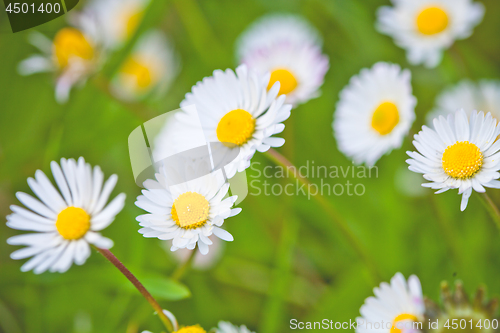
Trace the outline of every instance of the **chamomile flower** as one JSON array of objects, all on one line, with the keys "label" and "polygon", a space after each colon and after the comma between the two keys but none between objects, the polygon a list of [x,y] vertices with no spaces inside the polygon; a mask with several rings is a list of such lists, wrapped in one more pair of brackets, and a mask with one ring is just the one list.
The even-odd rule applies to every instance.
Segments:
[{"label": "chamomile flower", "polygon": [[458,189],[458,193],[462,195],[461,207],[462,212],[466,207],[473,190],[477,192],[485,192],[485,187],[500,188],[499,174],[500,166],[499,159],[500,141],[495,141],[500,132],[497,121],[488,113],[472,111],[469,119],[464,110],[459,110],[455,114],[451,114],[446,118],[440,116],[433,121],[434,129],[423,126],[421,131],[416,135],[413,143],[418,152],[406,152],[411,158],[407,160],[410,170],[422,174],[429,183],[422,184],[422,186],[438,190],[436,193],[441,193],[450,189]]},{"label": "chamomile flower", "polygon": [[469,0],[392,0],[393,7],[383,6],[378,11],[378,20],[377,27],[379,31],[394,38],[396,44],[406,50],[408,61],[413,65],[422,64],[428,67],[435,67],[441,62],[443,50],[449,48],[455,40],[468,38],[472,33],[473,28],[481,22],[484,14],[484,6],[480,3]]},{"label": "chamomile flower", "polygon": [[42,72],[52,72],[56,74],[55,93],[56,100],[60,103],[68,101],[70,90],[77,84],[81,85],[85,83],[88,77],[95,73],[101,66],[104,54],[96,23],[88,14],[84,13],[83,14],[70,16],[72,19],[73,26],[63,28],[56,33],[52,41],[40,33],[32,33],[29,38],[31,43],[40,50],[42,54],[33,55],[21,62],[18,67],[18,70],[21,75],[29,75]]},{"label": "chamomile flower", "polygon": [[348,85],[340,92],[340,99],[337,105],[333,124],[334,134],[337,140],[339,150],[352,159],[356,163],[364,163],[372,165],[383,155],[401,146],[404,137],[408,132],[415,118],[415,112],[416,98],[412,95],[411,74],[409,70],[402,70],[398,65],[380,62],[369,69],[362,69],[360,74],[352,77]]},{"label": "chamomile flower", "polygon": [[52,184],[45,174],[39,170],[35,172],[35,178],[28,178],[28,184],[39,200],[23,192],[19,192],[15,195],[28,209],[13,205],[11,208],[14,213],[7,217],[7,226],[14,229],[37,232],[10,237],[7,242],[12,245],[26,245],[27,247],[16,251],[11,254],[11,259],[21,259],[33,257],[21,267],[22,272],[32,270],[37,274],[47,271],[53,272],[66,272],[72,264],[83,265],[90,254],[90,244],[107,249],[113,246],[113,242],[109,239],[101,236],[99,232],[111,224],[115,217],[124,206],[125,194],[119,194],[106,206],[109,196],[117,181],[117,176],[113,175],[103,184],[104,175],[98,166],[92,168],[81,156],[77,163],[74,159],[61,159],[60,165],[55,162],[51,162],[51,169],[59,191]]},{"label": "chamomile flower", "polygon": [[446,117],[449,114],[463,108],[469,117],[473,110],[481,110],[485,112],[490,112],[495,119],[500,120],[500,81],[490,80],[482,80],[477,83],[467,80],[463,80],[456,85],[447,89],[438,96],[436,100],[436,107],[427,115],[428,123],[432,123],[432,120],[442,115]]},{"label": "chamomile flower", "polygon": [[425,309],[421,286],[419,279],[413,274],[407,281],[401,273],[397,273],[391,280],[390,284],[385,282],[381,283],[379,287],[374,288],[374,296],[367,298],[360,310],[361,316],[356,319],[357,323],[356,333],[367,333],[371,332],[386,333],[398,333],[415,331],[413,323],[420,323],[424,318]]},{"label": "chamomile flower", "polygon": [[279,95],[285,94],[287,103],[297,104],[305,102],[312,98],[319,96],[319,89],[323,83],[324,77],[329,67],[328,57],[321,52],[321,40],[318,33],[306,22],[299,17],[288,15],[273,15],[264,17],[254,24],[243,34],[238,43],[238,52],[239,62],[247,65],[250,69],[254,69],[260,74],[271,73],[268,90],[273,86],[275,82],[280,82]]},{"label": "chamomile flower", "polygon": [[225,71],[216,70],[213,75],[196,84],[181,103],[181,108],[185,111],[178,115],[179,124],[183,134],[187,139],[199,136],[199,125],[194,125],[196,120],[201,126],[207,142],[220,142],[230,150],[238,149],[238,155],[234,161],[225,167],[226,177],[231,178],[238,171],[242,171],[249,167],[251,158],[256,151],[265,152],[271,147],[281,147],[284,143],[285,139],[272,136],[283,131],[285,126],[281,123],[290,116],[291,105],[285,104],[285,95],[277,97],[281,86],[277,81],[270,90],[267,89],[270,78],[269,74],[261,76],[255,72],[247,69],[246,65],[241,65],[236,69],[236,73],[229,69]]},{"label": "chamomile flower", "polygon": [[240,327],[234,325],[228,322],[220,321],[215,331],[217,333],[254,333],[249,330],[245,325],[241,325]]},{"label": "chamomile flower", "polygon": [[161,240],[172,240],[171,252],[183,248],[193,250],[197,244],[201,254],[207,254],[212,243],[209,237],[213,235],[227,241],[233,241],[232,234],[221,228],[225,219],[236,215],[242,210],[238,208],[231,209],[236,199],[236,195],[224,199],[229,189],[229,185],[224,180],[221,170],[193,179],[193,175],[199,174],[196,169],[202,167],[197,163],[186,163],[183,170],[171,170],[165,165],[160,167],[155,180],[145,180],[143,194],[137,198],[136,205],[149,213],[138,216],[137,220],[142,228],[138,231],[145,237],[155,237]]},{"label": "chamomile flower", "polygon": [[86,11],[92,14],[99,23],[100,31],[106,46],[111,49],[115,49],[121,47],[136,31],[144,15],[146,8],[151,0],[94,0],[87,6]]},{"label": "chamomile flower", "polygon": [[174,50],[162,32],[154,30],[147,33],[141,37],[131,54],[124,62],[112,82],[111,89],[114,94],[118,97],[125,100],[132,100],[140,98],[150,93],[154,90],[158,93],[165,91],[177,74],[179,66]]}]

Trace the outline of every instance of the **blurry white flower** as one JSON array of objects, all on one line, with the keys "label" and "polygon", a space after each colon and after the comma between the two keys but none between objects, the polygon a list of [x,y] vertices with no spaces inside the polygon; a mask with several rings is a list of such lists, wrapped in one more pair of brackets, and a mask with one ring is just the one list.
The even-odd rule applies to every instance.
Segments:
[{"label": "blurry white flower", "polygon": [[118,97],[125,100],[131,100],[143,97],[154,90],[158,93],[164,92],[168,87],[178,73],[179,65],[172,46],[161,31],[154,31],[149,31],[140,38],[132,52],[122,65],[112,82],[111,87],[112,92]]},{"label": "blurry white flower", "polygon": [[495,141],[500,132],[500,128],[490,113],[486,113],[473,111],[470,116],[470,121],[463,109],[453,114],[449,114],[447,118],[440,116],[434,119],[434,129],[423,126],[421,131],[415,136],[413,143],[418,152],[406,152],[411,158],[407,160],[410,170],[422,174],[424,178],[431,182],[422,184],[422,186],[438,190],[436,193],[441,193],[451,189],[458,189],[458,193],[462,194],[461,211],[465,210],[473,189],[477,192],[485,192],[485,187],[500,188],[499,174],[500,166],[500,141]]},{"label": "blurry white flower", "polygon": [[250,331],[247,327],[243,325],[239,327],[232,324],[228,322],[220,321],[218,325],[218,328],[216,328],[216,333],[255,333]]},{"label": "blurry white flower", "polygon": [[428,67],[435,67],[441,62],[443,50],[449,48],[457,39],[464,39],[470,36],[474,27],[480,23],[484,14],[484,6],[480,3],[469,0],[392,0],[393,7],[383,6],[378,11],[378,20],[377,27],[379,31],[394,38],[396,44],[406,50],[408,61],[412,64],[423,64]]},{"label": "blurry white flower", "polygon": [[[146,237],[155,237],[161,240],[172,240],[171,252],[183,248],[193,250],[197,244],[201,253],[205,255],[209,252],[209,245],[214,244],[209,238],[212,234],[226,241],[233,241],[232,235],[221,227],[225,219],[236,215],[240,212],[240,208],[231,209],[237,196],[233,196],[224,199],[229,189],[229,184],[225,183],[221,170],[192,180],[192,175],[199,174],[196,169],[200,167],[199,163],[186,164],[183,170],[171,170],[165,165],[159,168],[159,172],[155,176],[157,180],[146,180],[143,185],[146,189],[142,191],[143,195],[139,196],[135,204],[150,213],[138,216],[137,220],[142,228],[138,231]],[[184,173],[178,177],[178,173]],[[188,181],[179,181],[185,179]]]},{"label": "blurry white flower", "polygon": [[115,49],[121,47],[136,31],[144,15],[145,10],[151,0],[94,0],[87,5],[85,10],[93,15],[99,25],[101,35],[106,46],[111,49]]},{"label": "blurry white flower", "polygon": [[431,124],[434,119],[442,115],[446,118],[448,114],[453,113],[460,109],[464,109],[468,116],[475,110],[480,110],[484,112],[490,112],[495,119],[500,120],[500,81],[496,80],[482,80],[477,83],[467,80],[462,80],[458,84],[443,91],[436,99],[436,105],[432,111],[427,115],[427,123]]},{"label": "blurry white flower", "polygon": [[67,27],[63,28],[57,32],[52,41],[40,33],[34,32],[29,35],[29,41],[43,53],[41,54],[33,55],[19,63],[18,70],[21,75],[29,75],[41,72],[54,72],[56,76],[55,98],[59,103],[63,103],[68,100],[70,91],[73,86],[77,84],[81,85],[85,83],[88,77],[95,73],[100,67],[103,60],[104,52],[96,23],[90,15],[84,13],[69,16],[73,27]]},{"label": "blurry white flower", "polygon": [[411,74],[409,70],[403,70],[397,65],[379,62],[370,69],[362,69],[359,75],[352,77],[348,85],[341,91],[334,118],[333,127],[339,150],[352,159],[356,163],[365,163],[372,166],[379,158],[393,149],[401,147],[403,139],[407,134],[415,118],[415,112],[416,98],[412,95]]},{"label": "blurry white flower", "polygon": [[61,166],[55,162],[51,162],[51,169],[59,191],[52,184],[44,173],[38,169],[35,174],[35,179],[29,177],[28,184],[40,201],[23,192],[19,192],[15,195],[29,210],[16,206],[11,206],[13,213],[7,217],[7,226],[14,229],[38,232],[10,237],[7,242],[12,245],[26,245],[27,247],[16,251],[11,254],[11,259],[22,259],[34,256],[23,265],[21,271],[28,271],[33,269],[36,274],[49,270],[53,272],[64,272],[68,270],[74,261],[78,266],[84,264],[90,253],[89,243],[98,247],[108,249],[114,244],[110,239],[101,236],[99,232],[111,224],[115,217],[124,206],[125,194],[119,194],[105,207],[108,198],[117,181],[117,176],[113,175],[103,184],[103,173],[98,166],[92,168],[81,156],[77,163],[74,159],[61,159]]},{"label": "blurry white flower", "polygon": [[279,95],[285,94],[287,103],[297,104],[305,102],[320,95],[319,89],[323,83],[324,77],[329,67],[328,57],[321,52],[321,39],[315,29],[299,16],[285,15],[270,15],[262,18],[248,28],[242,35],[238,43],[238,61],[247,65],[250,69],[254,69],[260,74],[271,73],[270,81],[267,88],[270,89],[278,80],[281,84]]},{"label": "blurry white flower", "polygon": [[179,127],[187,141],[194,137],[199,137],[199,124],[200,122],[207,142],[220,142],[229,149],[239,149],[239,156],[224,169],[229,179],[238,171],[242,171],[250,166],[250,161],[256,150],[263,152],[267,151],[270,147],[280,147],[286,141],[282,138],[273,137],[274,134],[281,133],[285,127],[283,123],[290,115],[291,105],[285,104],[285,96],[277,97],[280,86],[277,82],[268,92],[269,74],[262,76],[251,70],[247,70],[246,65],[241,65],[236,69],[236,73],[229,69],[225,71],[215,70],[213,76],[205,78],[196,84],[181,103],[181,107],[185,112],[178,114]]},{"label": "blurry white flower", "polygon": [[410,276],[408,283],[401,273],[397,273],[391,280],[390,284],[385,282],[381,283],[379,287],[374,288],[375,297],[370,297],[366,299],[364,304],[360,310],[362,317],[357,318],[358,325],[356,329],[356,333],[401,333],[418,332],[413,323],[423,321],[425,309],[421,286],[419,279],[414,275]]}]

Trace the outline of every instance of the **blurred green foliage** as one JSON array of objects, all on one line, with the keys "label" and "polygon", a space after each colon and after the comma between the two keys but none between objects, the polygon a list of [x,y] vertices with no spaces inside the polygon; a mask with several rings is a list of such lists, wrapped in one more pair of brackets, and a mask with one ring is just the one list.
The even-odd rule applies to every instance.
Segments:
[{"label": "blurred green foliage", "polygon": [[[27,32],[0,35],[0,215],[9,215],[9,205],[17,203],[15,191],[30,192],[26,181],[38,168],[49,173],[49,162],[64,157],[84,156],[89,163],[100,165],[107,176],[115,173],[120,176],[116,191],[128,193],[126,207],[104,234],[116,241],[113,251],[139,278],[144,277],[163,306],[173,312],[182,324],[200,324],[208,329],[222,319],[245,325],[261,333],[289,332],[289,319],[347,321],[356,317],[365,298],[371,295],[373,286],[366,268],[335,225],[316,202],[305,197],[249,196],[241,205],[243,212],[225,224],[236,240],[227,244],[220,262],[207,272],[189,271],[181,284],[172,287],[167,279],[177,265],[159,240],[142,238],[135,217],[143,212],[132,204],[141,191],[134,183],[128,155],[127,135],[148,118],[175,109],[191,86],[218,68],[234,68],[234,43],[239,34],[254,20],[265,13],[278,11],[300,13],[320,30],[324,38],[324,52],[329,54],[331,65],[320,97],[294,110],[284,133],[287,143],[279,150],[298,166],[314,161],[316,165],[350,166],[350,162],[337,150],[330,124],[339,92],[354,74],[378,61],[391,61],[411,69],[414,92],[418,99],[417,116],[412,132],[418,132],[439,91],[463,78],[498,78],[500,73],[500,1],[484,0],[487,14],[470,39],[456,42],[452,50],[446,52],[442,63],[437,69],[409,66],[404,51],[374,29],[375,9],[389,0],[170,0],[158,0],[140,30],[156,25],[170,36],[182,58],[182,71],[167,94],[160,99],[146,101],[147,112],[134,104],[129,107],[110,98],[92,78],[82,89],[73,90],[69,103],[59,106],[54,99],[53,83],[49,74],[20,77],[16,71],[17,63],[36,51],[27,42]],[[475,193],[472,197],[467,210],[461,214],[456,190],[436,196],[428,189],[422,197],[410,197],[401,192],[401,180],[408,175],[405,151],[413,148],[408,137],[401,148],[378,162],[379,177],[360,180],[367,188],[364,196],[331,196],[326,198],[340,213],[369,252],[386,282],[399,270],[406,276],[416,274],[420,277],[425,295],[437,300],[440,281],[461,279],[470,293],[481,284],[487,285],[490,296],[500,296],[500,235]],[[84,266],[74,266],[65,274],[46,274],[20,273],[22,262],[11,260],[8,255],[15,249],[4,240],[20,232],[0,226],[0,332],[12,333],[65,332],[139,332],[144,329],[160,332],[161,324],[139,293],[131,292],[124,277],[95,251]],[[131,45],[122,52],[112,55],[103,76],[110,76]],[[66,24],[64,16],[38,29],[51,35]],[[258,153],[255,158],[259,168],[272,164]],[[500,204],[500,192],[489,191],[496,203]],[[324,179],[332,184],[343,179]]]}]

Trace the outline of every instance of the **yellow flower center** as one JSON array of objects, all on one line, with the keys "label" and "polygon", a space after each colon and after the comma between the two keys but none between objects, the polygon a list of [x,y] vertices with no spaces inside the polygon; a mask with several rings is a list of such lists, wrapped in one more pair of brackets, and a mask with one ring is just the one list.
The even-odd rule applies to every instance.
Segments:
[{"label": "yellow flower center", "polygon": [[136,84],[139,89],[144,89],[148,87],[153,83],[153,79],[152,74],[149,68],[138,60],[136,58],[130,57],[124,64],[122,67],[121,72],[127,75],[134,77]]},{"label": "yellow flower center", "polygon": [[173,333],[206,333],[206,331],[198,325],[193,325],[195,326],[190,326],[184,327]]},{"label": "yellow flower center", "polygon": [[65,68],[68,64],[71,58],[76,57],[86,60],[91,60],[94,56],[94,49],[80,30],[67,27],[60,30],[56,35],[53,42],[53,47],[55,59],[60,68]]},{"label": "yellow flower center", "polygon": [[144,15],[143,11],[139,11],[131,14],[126,21],[126,37],[129,38],[134,34],[138,27]]},{"label": "yellow flower center", "polygon": [[224,115],[219,122],[216,131],[218,140],[228,147],[235,145],[241,146],[250,140],[255,130],[255,120],[250,113],[242,109],[235,109]]},{"label": "yellow flower center", "polygon": [[399,114],[397,106],[391,102],[384,102],[378,106],[374,113],[373,113],[371,125],[373,129],[382,135],[389,134],[399,122]]},{"label": "yellow flower center", "polygon": [[464,179],[469,178],[479,171],[483,163],[483,156],[479,148],[474,144],[467,141],[462,141],[449,146],[445,150],[442,157],[442,165],[445,172],[450,176],[457,179]]},{"label": "yellow flower center", "polygon": [[179,227],[186,229],[195,229],[204,225],[207,221],[210,207],[209,203],[203,195],[195,192],[185,192],[178,197],[174,202],[171,211],[172,218]]},{"label": "yellow flower center", "polygon": [[61,211],[57,216],[56,225],[57,230],[62,237],[67,240],[76,240],[81,238],[87,233],[90,228],[90,217],[85,210],[81,208],[70,206]]},{"label": "yellow flower center", "polygon": [[425,35],[432,35],[437,34],[445,30],[448,26],[449,22],[449,18],[446,12],[442,9],[438,7],[429,7],[420,12],[416,20],[417,27],[419,32]]},{"label": "yellow flower center", "polygon": [[417,322],[418,318],[414,315],[405,313],[399,315],[393,320],[393,324],[391,328],[390,333],[401,333],[401,329],[405,327],[405,323],[401,323],[399,322],[409,320],[413,322]]},{"label": "yellow flower center", "polygon": [[298,84],[297,80],[293,74],[289,70],[285,69],[276,69],[271,73],[270,80],[268,85],[267,90],[270,90],[275,83],[279,81],[280,83],[280,89],[278,94],[280,95],[284,94],[288,94],[295,90]]}]

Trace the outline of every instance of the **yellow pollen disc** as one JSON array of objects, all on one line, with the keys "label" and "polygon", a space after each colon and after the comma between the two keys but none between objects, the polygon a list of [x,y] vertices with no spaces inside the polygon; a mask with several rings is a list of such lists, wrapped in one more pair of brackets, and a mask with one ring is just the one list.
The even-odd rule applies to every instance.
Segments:
[{"label": "yellow pollen disc", "polygon": [[84,209],[71,206],[61,211],[57,216],[56,225],[57,230],[62,237],[67,240],[76,240],[82,238],[87,232],[90,228],[90,217]]},{"label": "yellow pollen disc", "polygon": [[144,13],[141,11],[137,12],[136,12],[129,16],[126,22],[126,34],[127,38],[129,38],[134,34],[138,27],[140,22],[142,19]]},{"label": "yellow pollen disc", "polygon": [[76,57],[87,60],[91,60],[94,56],[94,49],[82,33],[76,29],[67,27],[60,30],[56,35],[53,42],[53,47],[55,59],[60,68],[65,68],[68,64],[71,58]]},{"label": "yellow pollen disc", "polygon": [[236,145],[240,146],[246,143],[253,135],[255,128],[255,120],[250,113],[242,109],[236,109],[225,114],[219,122],[216,131],[218,140],[227,146]]},{"label": "yellow pollen disc", "polygon": [[142,63],[138,60],[132,57],[131,57],[123,64],[121,71],[123,73],[134,77],[136,81],[136,84],[139,89],[144,89],[150,86],[153,81],[152,74],[149,68]]},{"label": "yellow pollen disc", "polygon": [[280,89],[278,94],[280,95],[284,94],[288,94],[295,90],[298,84],[298,82],[294,75],[290,71],[286,69],[276,69],[271,73],[270,80],[268,85],[267,90],[270,90],[275,83],[279,81],[280,83]]},{"label": "yellow pollen disc", "polygon": [[198,325],[193,325],[195,326],[190,326],[184,327],[173,333],[206,333],[206,331]]},{"label": "yellow pollen disc", "polygon": [[195,229],[204,225],[208,218],[210,206],[209,203],[203,195],[195,192],[185,192],[178,197],[174,202],[171,211],[172,218],[179,227],[186,229]]},{"label": "yellow pollen disc", "polygon": [[383,135],[389,134],[399,122],[399,114],[397,106],[391,102],[384,102],[378,106],[372,116],[371,126],[375,130],[380,134]]},{"label": "yellow pollen disc", "polygon": [[445,172],[450,176],[457,179],[463,179],[470,178],[479,171],[483,163],[483,156],[479,148],[474,144],[467,141],[461,141],[447,147],[442,156],[442,165]]},{"label": "yellow pollen disc", "polygon": [[415,315],[409,314],[404,313],[399,315],[393,320],[393,324],[391,328],[390,333],[401,333],[402,330],[400,329],[403,328],[405,328],[404,323],[399,324],[399,329],[397,325],[397,324],[402,321],[406,320],[410,320],[417,323],[418,319]]},{"label": "yellow pollen disc", "polygon": [[449,18],[447,14],[443,9],[436,7],[429,7],[420,12],[416,20],[417,27],[419,32],[425,35],[432,35],[437,34],[445,30],[448,26],[449,22]]}]

